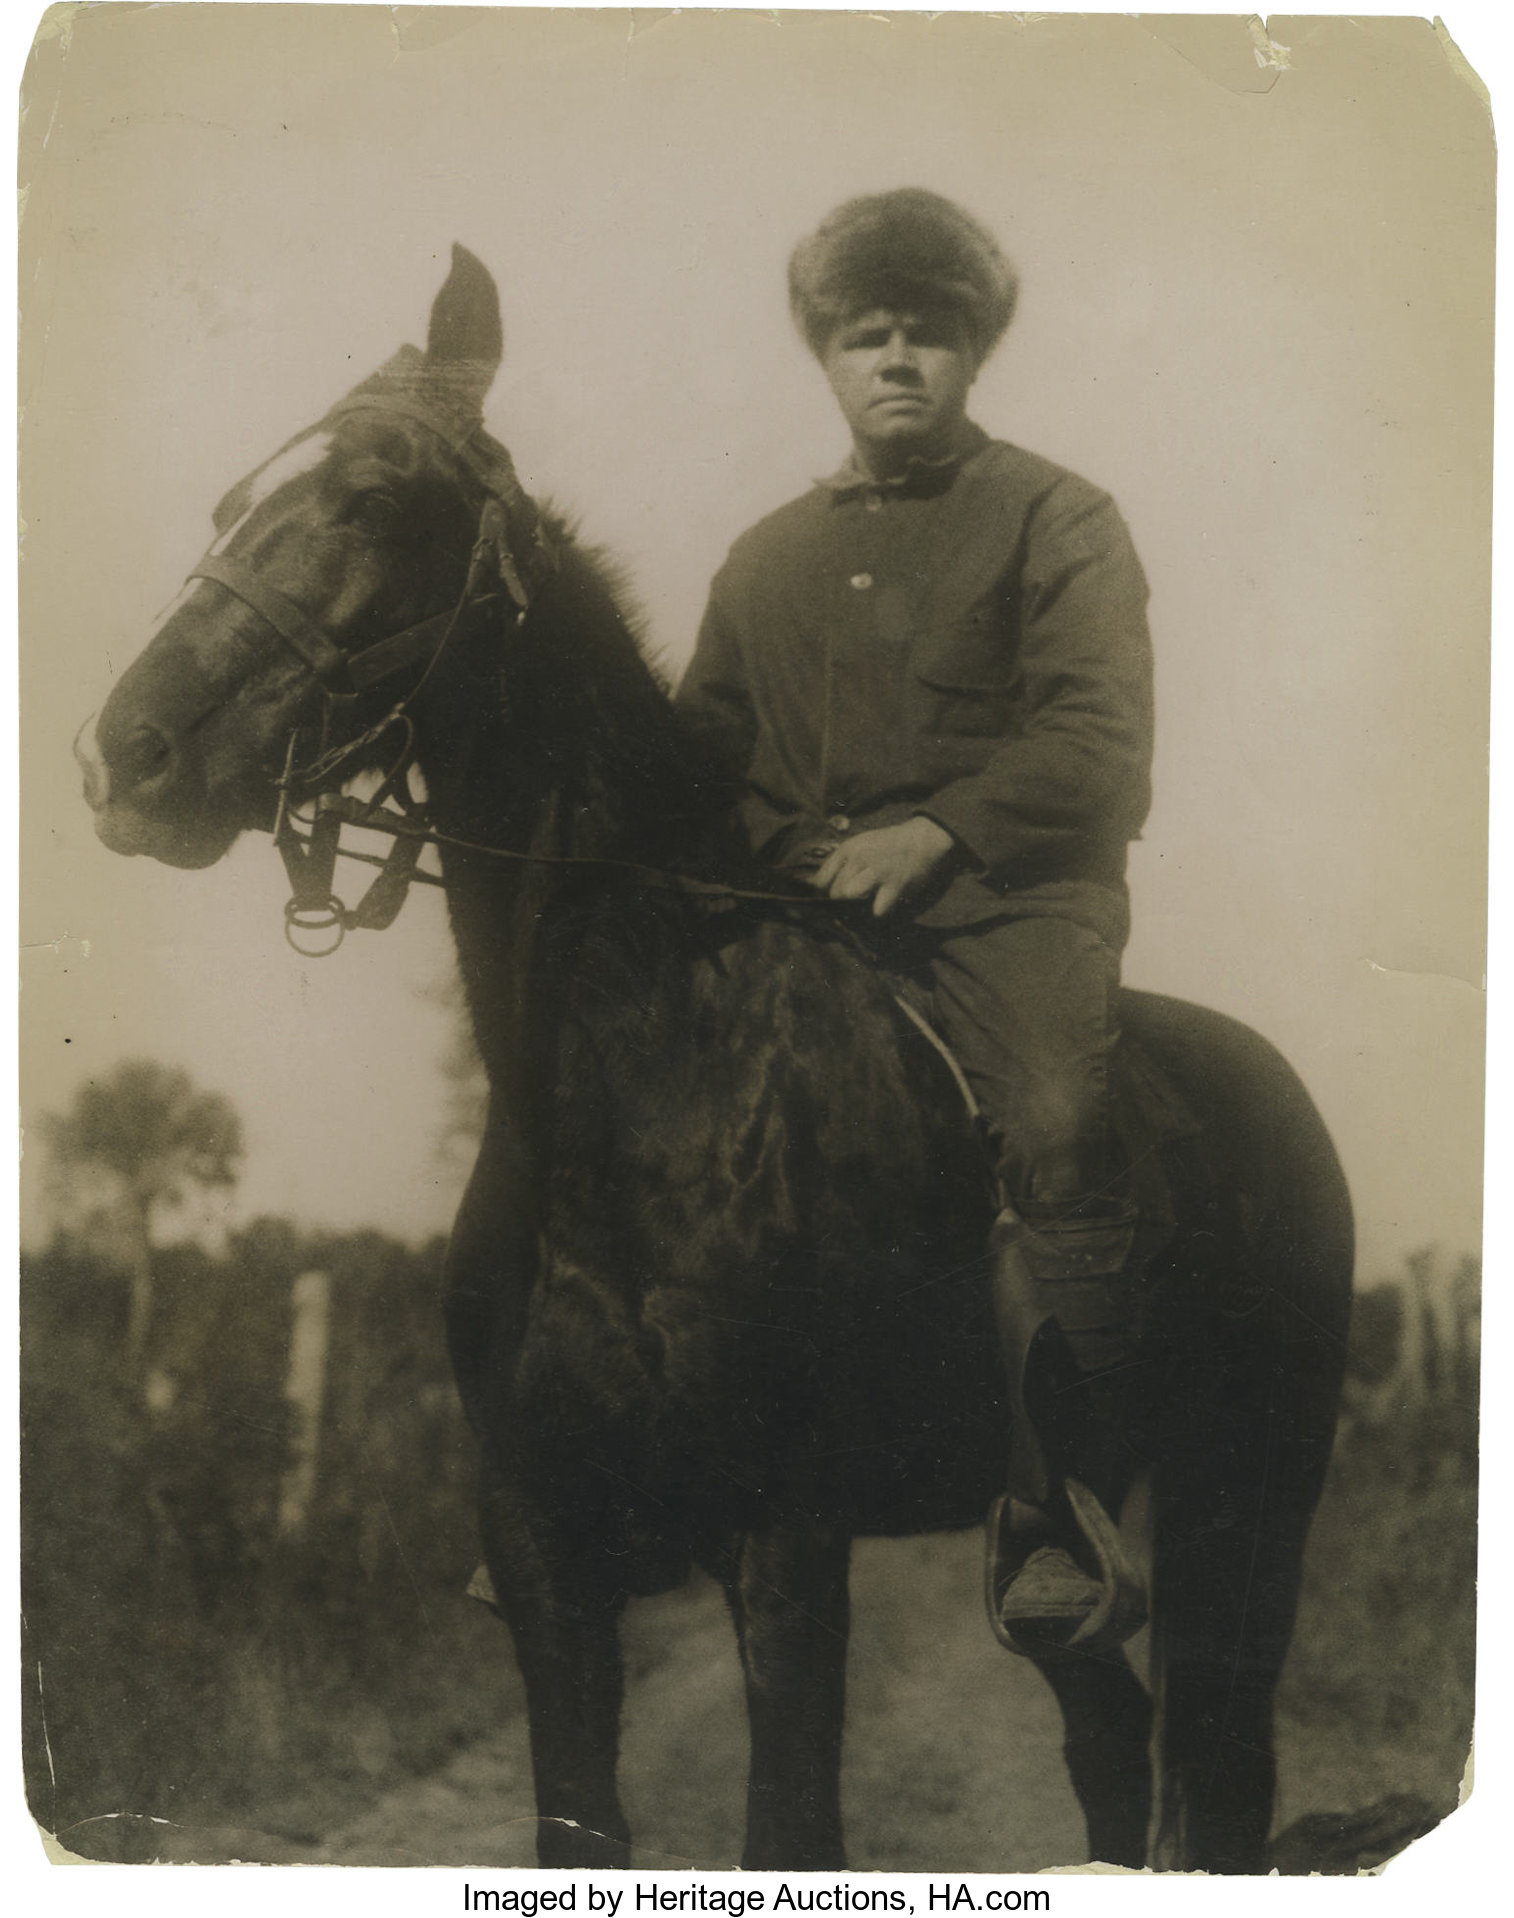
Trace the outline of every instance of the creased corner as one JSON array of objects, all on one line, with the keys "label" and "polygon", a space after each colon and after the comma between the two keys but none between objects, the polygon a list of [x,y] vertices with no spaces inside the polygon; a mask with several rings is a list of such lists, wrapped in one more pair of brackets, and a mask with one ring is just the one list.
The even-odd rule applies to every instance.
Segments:
[{"label": "creased corner", "polygon": [[56,40],[60,43],[59,52],[67,53],[75,20],[89,9],[90,0],[55,0],[55,4],[48,6],[42,16],[33,39],[33,50]]}]

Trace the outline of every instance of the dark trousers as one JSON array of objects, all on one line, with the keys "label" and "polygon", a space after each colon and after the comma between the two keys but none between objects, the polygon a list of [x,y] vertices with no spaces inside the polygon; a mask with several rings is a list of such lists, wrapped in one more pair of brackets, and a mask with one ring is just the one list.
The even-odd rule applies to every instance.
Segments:
[{"label": "dark trousers", "polygon": [[1130,919],[1125,887],[1064,880],[1032,888],[1006,899],[1004,913],[992,921],[931,933],[923,970],[932,988],[936,1021],[956,1054],[981,1108],[1009,1204],[1034,1216],[1055,1214],[1101,1193],[1112,1169],[1108,1083],[1110,1060],[1117,1033],[1115,994]]}]

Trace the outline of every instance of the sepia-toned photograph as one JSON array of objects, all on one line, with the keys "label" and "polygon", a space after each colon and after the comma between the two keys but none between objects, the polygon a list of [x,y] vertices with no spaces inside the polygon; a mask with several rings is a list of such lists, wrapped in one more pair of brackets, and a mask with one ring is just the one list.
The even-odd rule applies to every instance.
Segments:
[{"label": "sepia-toned photograph", "polygon": [[1471,1784],[1475,1674],[1491,563],[1495,139],[1488,90],[1443,24],[1422,19],[106,4],[41,17],[20,97],[21,1744],[28,1814],[52,1861],[853,1874],[828,1909],[907,1911],[864,1874],[1026,1875],[1091,1865],[1236,1877],[1376,1872],[1457,1814]]}]

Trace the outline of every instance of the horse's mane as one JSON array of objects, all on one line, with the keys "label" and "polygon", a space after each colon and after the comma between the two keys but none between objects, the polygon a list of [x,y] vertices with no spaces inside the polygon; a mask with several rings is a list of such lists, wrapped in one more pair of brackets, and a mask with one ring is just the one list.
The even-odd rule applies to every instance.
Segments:
[{"label": "horse's mane", "polygon": [[745,770],[725,762],[676,709],[665,676],[649,658],[639,614],[620,563],[599,548],[579,543],[573,519],[553,506],[539,507],[546,560],[532,569],[532,608],[517,628],[504,608],[450,689],[451,710],[440,719],[450,758],[464,766],[468,830],[486,842],[528,847],[543,857],[520,893],[493,880],[519,868],[474,868],[486,884],[453,892],[453,919],[480,1051],[492,1058],[512,997],[492,984],[494,962],[525,938],[532,950],[539,1038],[555,1023],[557,994],[571,983],[576,1004],[594,1007],[598,1044],[631,1063],[644,1057],[648,1030],[674,1031],[687,1008],[684,980],[691,959],[721,949],[751,912],[667,882],[678,875],[772,893],[778,882],[754,860],[736,813]]},{"label": "horse's mane", "polygon": [[729,878],[732,864],[746,870],[749,858],[733,824],[744,770],[724,760],[674,706],[667,673],[650,655],[642,615],[623,564],[603,549],[580,542],[574,518],[551,504],[540,507],[545,547],[552,557],[539,582],[537,606],[521,632],[522,649],[530,661],[537,749],[548,751],[564,803],[577,809],[584,826],[638,856],[680,870],[707,869],[715,859]]},{"label": "horse's mane", "polygon": [[[597,813],[607,808],[620,813],[614,829],[657,843],[665,856],[676,856],[678,839],[705,838],[711,824],[732,814],[741,786],[740,770],[721,763],[719,757],[673,707],[668,675],[650,656],[644,613],[635,598],[626,567],[604,549],[581,541],[575,516],[548,502],[534,502],[520,487],[507,448],[482,426],[466,362],[448,379],[448,369],[408,345],[350,390],[345,401],[373,393],[420,402],[453,433],[477,479],[480,465],[508,507],[517,551],[540,556],[534,570],[538,604],[522,635],[535,669],[536,722],[553,742],[554,771],[581,785],[573,800]],[[573,754],[569,743],[587,744],[587,753]]]}]

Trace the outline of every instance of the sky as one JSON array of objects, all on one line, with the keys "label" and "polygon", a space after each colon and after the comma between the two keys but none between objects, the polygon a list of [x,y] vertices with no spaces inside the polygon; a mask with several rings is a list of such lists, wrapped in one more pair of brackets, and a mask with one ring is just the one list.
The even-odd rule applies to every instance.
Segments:
[{"label": "sky", "polygon": [[407,339],[418,342],[455,238],[492,268],[504,303],[507,359],[486,412],[532,490],[552,497],[625,562],[670,675],[687,659],[708,581],[735,534],[837,462],[842,428],[785,312],[783,270],[791,245],[847,194],[913,182],[957,197],[994,230],[1022,273],[1021,313],[974,395],[980,423],[1107,486],[1129,521],[1151,582],[1159,714],[1154,812],[1133,857],[1128,982],[1211,1004],[1260,1028],[1299,1068],[1340,1146],[1361,1219],[1364,1276],[1433,1241],[1455,1254],[1478,1244],[1491,426],[1492,134],[1480,95],[1425,21],[1271,20],[1272,45],[1237,18],[483,14],[458,9],[118,8],[81,14],[33,59],[23,123],[22,354],[23,1070],[28,1111],[62,1107],[82,1078],[141,1053],[180,1063],[243,1112],[250,1154],[233,1210],[417,1234],[446,1226],[460,1175],[436,1160],[447,1018],[424,997],[450,964],[439,904],[417,894],[392,932],[352,937],[333,960],[302,961],[282,941],[283,874],[266,838],[251,837],[212,873],[178,873],[104,852],[81,799],[68,749],[202,549],[221,491]]}]

